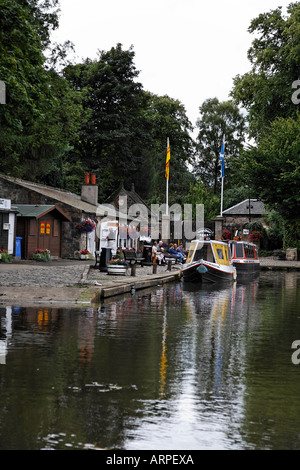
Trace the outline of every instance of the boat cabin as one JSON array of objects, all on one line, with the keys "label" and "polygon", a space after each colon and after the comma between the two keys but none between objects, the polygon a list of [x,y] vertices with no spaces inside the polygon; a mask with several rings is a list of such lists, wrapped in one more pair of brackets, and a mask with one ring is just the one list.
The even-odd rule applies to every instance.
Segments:
[{"label": "boat cabin", "polygon": [[217,264],[229,266],[230,260],[228,248],[227,244],[221,242],[213,241],[206,241],[196,240],[191,242],[187,258],[186,263],[197,262],[195,261],[203,260],[207,261],[211,263],[217,263]]},{"label": "boat cabin", "polygon": [[258,260],[258,251],[256,245],[251,243],[247,243],[243,241],[239,241],[231,240],[229,243],[231,255],[232,260],[233,259],[241,259]]}]

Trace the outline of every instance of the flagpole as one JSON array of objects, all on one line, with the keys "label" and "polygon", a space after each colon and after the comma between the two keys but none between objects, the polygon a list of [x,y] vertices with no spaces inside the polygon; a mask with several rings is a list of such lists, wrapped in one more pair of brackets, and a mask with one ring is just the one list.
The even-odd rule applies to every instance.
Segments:
[{"label": "flagpole", "polygon": [[223,141],[221,149],[220,157],[221,161],[221,203],[220,214],[222,218],[223,212],[223,198],[224,180],[224,167],[225,163],[224,161],[225,143],[225,134],[223,137]]},{"label": "flagpole", "polygon": [[[168,215],[168,184],[169,178],[166,178],[166,215]],[[167,138],[167,152],[168,154],[169,144],[169,138]]]},{"label": "flagpole", "polygon": [[222,217],[223,209],[223,185],[224,177],[222,177],[221,180],[221,209],[220,214]]}]

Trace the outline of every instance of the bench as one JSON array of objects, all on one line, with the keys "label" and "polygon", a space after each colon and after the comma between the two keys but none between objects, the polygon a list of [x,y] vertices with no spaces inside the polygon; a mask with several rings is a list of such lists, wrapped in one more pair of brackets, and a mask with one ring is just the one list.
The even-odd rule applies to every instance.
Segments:
[{"label": "bench", "polygon": [[143,262],[145,258],[142,257],[142,253],[140,254],[138,254],[134,251],[127,250],[123,250],[124,257],[126,262],[130,262],[128,263],[131,265],[138,263],[141,263],[141,266],[143,266]]},{"label": "bench", "polygon": [[166,263],[170,260],[171,262],[175,264],[180,262],[178,257],[175,256],[171,254],[165,253],[164,257],[166,262]]}]

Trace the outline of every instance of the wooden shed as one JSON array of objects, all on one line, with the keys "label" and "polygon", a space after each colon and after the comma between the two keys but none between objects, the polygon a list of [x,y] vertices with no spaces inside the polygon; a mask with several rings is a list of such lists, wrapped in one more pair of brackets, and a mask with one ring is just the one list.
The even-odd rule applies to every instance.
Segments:
[{"label": "wooden shed", "polygon": [[36,249],[49,249],[52,257],[61,258],[61,247],[62,225],[64,221],[69,222],[71,221],[70,217],[62,212],[56,205],[42,205],[18,204],[17,208],[19,212],[17,216],[17,225],[16,232],[17,236],[22,238],[21,243],[21,257],[29,260]]}]

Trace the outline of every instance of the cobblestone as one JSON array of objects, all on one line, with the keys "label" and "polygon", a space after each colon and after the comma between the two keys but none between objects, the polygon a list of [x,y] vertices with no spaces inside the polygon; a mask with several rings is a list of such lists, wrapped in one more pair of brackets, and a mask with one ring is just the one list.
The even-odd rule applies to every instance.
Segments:
[{"label": "cobblestone", "polygon": [[[94,284],[122,280],[131,276],[131,268],[127,270],[126,276],[112,276],[97,269],[93,269],[93,263],[67,261],[64,263],[54,262],[45,264],[42,266],[38,263],[25,262],[8,264],[0,263],[0,287],[50,287],[70,287],[81,283],[90,284]],[[153,274],[153,266],[146,266],[142,267],[138,266],[136,269],[136,278]],[[167,265],[162,266],[157,266],[157,274],[167,273]],[[179,264],[172,266],[172,270],[179,269]]]},{"label": "cobblestone", "polygon": [[9,265],[1,265],[0,274],[0,286],[5,287],[63,287],[72,286],[80,283],[85,267],[83,264],[71,264],[66,266],[55,266],[51,265],[39,266],[31,266],[15,265],[17,266]]}]

